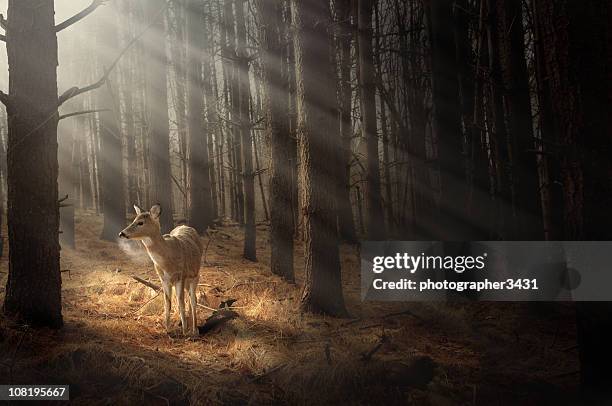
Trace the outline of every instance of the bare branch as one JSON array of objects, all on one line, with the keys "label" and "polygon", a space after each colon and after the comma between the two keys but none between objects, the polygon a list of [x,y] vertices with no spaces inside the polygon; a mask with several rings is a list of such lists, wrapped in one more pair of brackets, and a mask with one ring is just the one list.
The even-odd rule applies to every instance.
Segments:
[{"label": "bare branch", "polygon": [[[104,74],[97,82],[82,88],[74,87],[69,89],[60,96],[58,100],[58,107],[67,101],[77,96],[99,88],[106,83],[110,74],[114,69],[120,60],[131,47],[136,42],[144,35],[163,14],[168,8],[170,3],[167,3],[152,20],[148,26],[144,28],[142,32],[141,32],[131,40],[119,54],[107,70],[106,68]],[[95,0],[94,3],[107,1],[105,0]]]},{"label": "bare branch", "polygon": [[6,42],[6,36],[1,34],[0,35],[0,41]]},{"label": "bare branch", "polygon": [[83,88],[73,87],[68,90],[61,95],[58,100],[58,107],[60,106],[68,100],[77,96],[84,93],[97,89],[103,85],[106,81],[108,77],[108,73],[105,73],[99,81],[91,85],[87,86]]},{"label": "bare branch", "polygon": [[2,13],[0,13],[0,28],[7,30],[7,21]]},{"label": "bare branch", "polygon": [[174,175],[171,174],[171,177],[174,182],[181,193],[186,199],[188,197],[184,189],[180,184],[179,182]]},{"label": "bare branch", "polygon": [[90,14],[107,1],[105,0],[93,0],[92,4],[88,7],[83,10],[72,17],[59,24],[55,28],[55,32],[59,32],[81,20]]},{"label": "bare branch", "polygon": [[88,114],[93,113],[111,111],[108,109],[95,109],[91,110],[87,110],[70,113],[62,115],[59,116],[58,120],[60,120],[76,116]]}]

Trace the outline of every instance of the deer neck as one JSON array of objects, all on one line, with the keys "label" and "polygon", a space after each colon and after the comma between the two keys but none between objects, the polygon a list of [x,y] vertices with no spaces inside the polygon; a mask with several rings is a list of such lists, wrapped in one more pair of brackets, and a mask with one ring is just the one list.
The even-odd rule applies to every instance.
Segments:
[{"label": "deer neck", "polygon": [[160,233],[148,238],[143,240],[142,242],[150,257],[156,264],[160,265],[163,260],[163,258],[167,256],[167,245],[165,241]]}]

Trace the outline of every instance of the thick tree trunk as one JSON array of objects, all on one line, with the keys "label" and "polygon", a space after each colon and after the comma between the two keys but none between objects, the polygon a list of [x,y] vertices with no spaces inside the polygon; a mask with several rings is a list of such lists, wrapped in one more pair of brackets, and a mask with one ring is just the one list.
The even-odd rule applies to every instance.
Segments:
[{"label": "thick tree trunk", "polygon": [[188,61],[187,71],[188,83],[188,117],[189,143],[190,197],[190,223],[202,236],[211,224],[213,219],[211,187],[209,175],[209,158],[207,138],[204,129],[203,115],[204,111],[202,63],[203,57],[203,51],[200,44],[205,37],[204,13],[202,0],[189,0],[187,12],[187,35],[188,45],[187,49]]},{"label": "thick tree trunk", "polygon": [[376,100],[375,96],[376,82],[372,41],[373,37],[373,30],[372,21],[374,0],[359,0],[359,13],[358,17],[359,39],[359,77],[362,123],[362,129],[366,142],[367,157],[366,176],[366,224],[367,236],[369,240],[385,240],[385,223],[381,198],[380,162],[379,157],[377,125]]},{"label": "thick tree trunk", "polygon": [[289,105],[288,88],[288,79],[284,73],[283,47],[280,24],[283,24],[281,5],[271,0],[260,0],[258,4],[262,24],[261,33],[263,77],[265,95],[268,135],[271,146],[270,211],[270,235],[271,255],[270,264],[272,272],[290,281],[294,281],[293,256],[292,168],[293,162],[291,154],[291,145],[292,141],[289,129],[288,109]]},{"label": "thick tree trunk", "polygon": [[169,232],[173,227],[172,183],[170,161],[169,124],[167,84],[167,73],[166,36],[165,19],[160,15],[166,8],[166,0],[144,0],[146,24],[151,24],[144,37],[144,42],[148,56],[146,100],[146,117],[149,138],[150,178],[150,200],[152,204],[161,204],[162,212],[160,222],[163,233]]},{"label": "thick tree trunk", "polygon": [[58,121],[57,66],[57,40],[54,21],[54,2],[50,0],[10,0],[8,7],[7,49],[10,72],[9,78],[8,115],[9,132],[8,137],[8,227],[10,251],[9,256],[9,270],[4,307],[5,312],[27,323],[57,328],[62,326],[61,303],[61,281],[59,261],[58,159],[57,126]]},{"label": "thick tree trunk", "polygon": [[300,140],[300,157],[304,179],[303,190],[303,213],[305,217],[305,283],[301,301],[302,310],[341,316],[346,314],[342,292],[341,275],[335,216],[335,197],[329,192],[334,187],[333,141],[335,106],[333,71],[329,60],[331,48],[329,5],[326,0],[314,0],[306,2],[292,1],[294,23],[296,28],[295,42],[298,125],[298,136]]},{"label": "thick tree trunk", "polygon": [[256,239],[255,216],[255,195],[254,182],[255,174],[253,170],[253,153],[251,135],[251,126],[249,112],[250,91],[249,74],[249,57],[247,53],[246,31],[246,27],[244,15],[244,0],[236,0],[234,4],[236,21],[237,47],[237,76],[239,100],[238,125],[240,126],[240,132],[242,147],[242,174],[244,189],[244,221],[245,233],[244,250],[243,254],[245,259],[256,261]]}]

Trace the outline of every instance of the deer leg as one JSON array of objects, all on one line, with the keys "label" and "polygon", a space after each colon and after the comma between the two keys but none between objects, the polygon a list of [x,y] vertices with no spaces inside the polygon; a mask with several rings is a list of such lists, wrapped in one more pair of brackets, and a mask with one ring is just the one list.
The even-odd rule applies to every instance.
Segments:
[{"label": "deer leg", "polygon": [[164,299],[165,299],[164,303],[165,321],[165,326],[168,333],[170,329],[170,320],[171,302],[172,290],[172,286],[169,282],[162,281],[162,283],[164,294]]},{"label": "deer leg", "polygon": [[189,286],[190,305],[191,311],[192,332],[193,336],[198,334],[197,319],[197,315],[196,290],[198,282],[198,278],[195,278],[190,281]]},{"label": "deer leg", "polygon": [[182,327],[183,334],[185,335],[187,331],[185,312],[184,293],[184,284],[183,280],[180,280],[175,283],[175,287],[178,305],[180,316]]}]

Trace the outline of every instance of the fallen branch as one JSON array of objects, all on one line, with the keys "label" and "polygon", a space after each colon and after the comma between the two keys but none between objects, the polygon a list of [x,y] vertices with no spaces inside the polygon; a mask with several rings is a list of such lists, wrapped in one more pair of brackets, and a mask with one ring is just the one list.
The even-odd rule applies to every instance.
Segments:
[{"label": "fallen branch", "polygon": [[91,110],[87,110],[70,113],[62,115],[59,116],[58,121],[61,120],[72,117],[86,114],[111,111],[108,109],[93,109]]},{"label": "fallen branch", "polygon": [[65,29],[86,17],[94,11],[100,6],[104,4],[106,0],[94,0],[91,5],[75,15],[69,18],[55,27],[55,32],[59,32]]},{"label": "fallen branch", "polygon": [[161,287],[155,284],[145,280],[141,278],[136,276],[132,276],[133,279],[156,291],[160,291],[161,289]]}]

